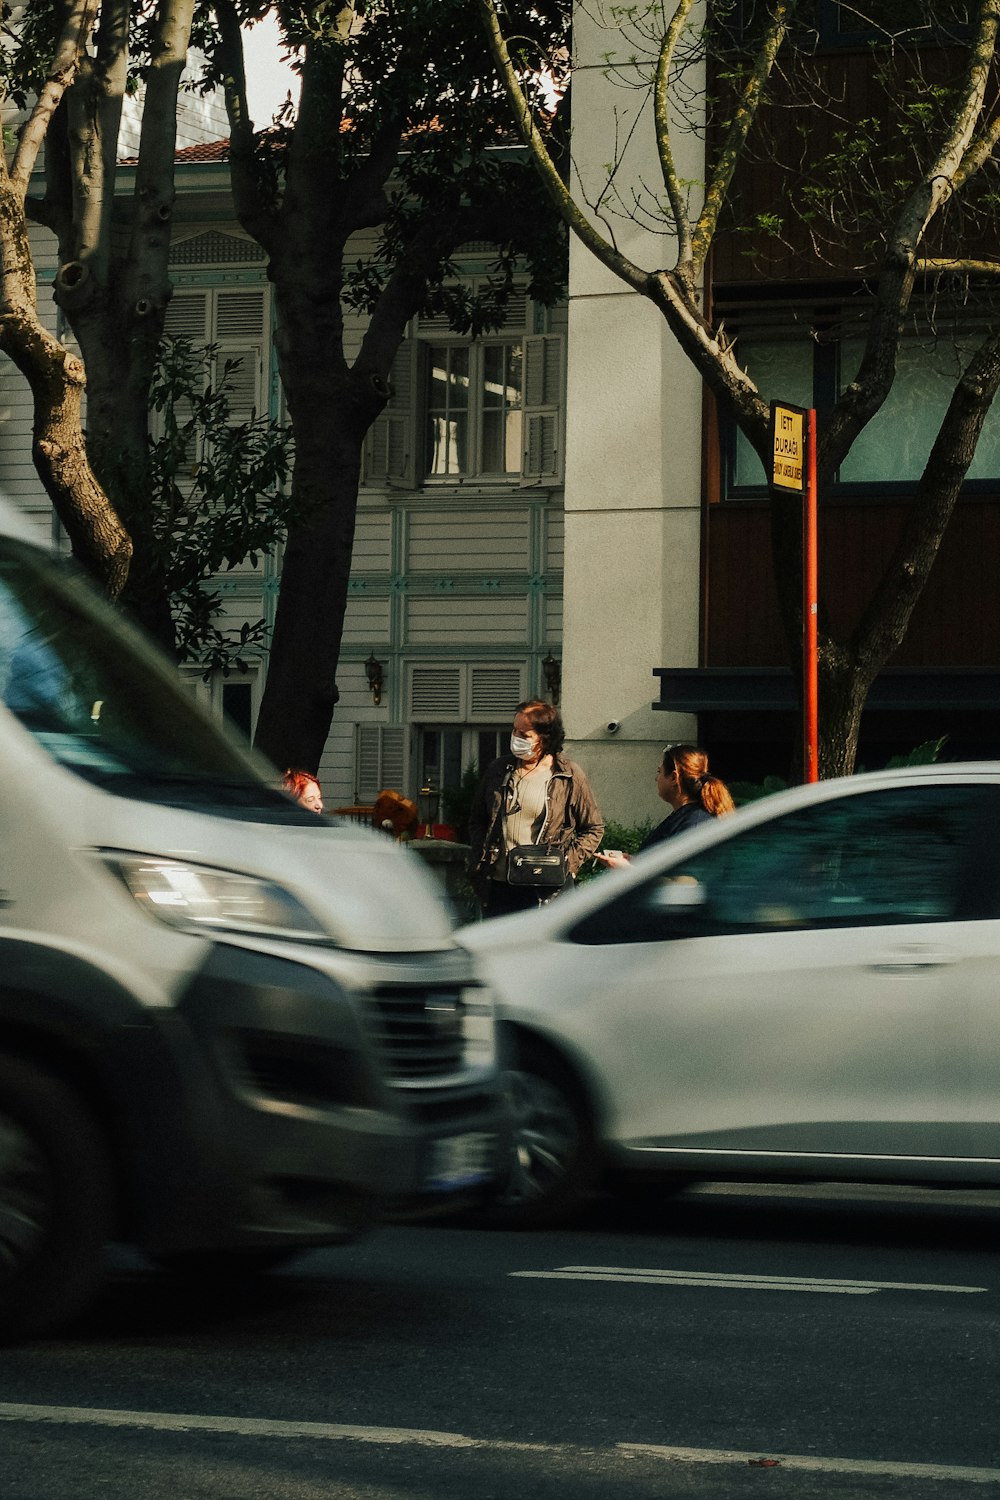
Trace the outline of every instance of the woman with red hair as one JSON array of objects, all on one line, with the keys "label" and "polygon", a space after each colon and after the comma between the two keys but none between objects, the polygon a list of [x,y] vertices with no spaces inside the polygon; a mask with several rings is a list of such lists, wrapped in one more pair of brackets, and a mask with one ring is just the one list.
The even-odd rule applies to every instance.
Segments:
[{"label": "woman with red hair", "polygon": [[287,769],[282,778],[284,788],[289,794],[297,799],[301,805],[317,813],[323,813],[323,802],[320,784],[315,776],[302,770]]},{"label": "woman with red hair", "polygon": [[[710,773],[707,753],[698,747],[683,744],[666,747],[656,770],[657,795],[671,807],[671,813],[647,835],[640,847],[640,852],[712,818],[732,813],[735,807],[731,794],[721,779]],[[608,868],[621,868],[629,863],[629,856],[621,851],[600,851],[593,857]]]}]

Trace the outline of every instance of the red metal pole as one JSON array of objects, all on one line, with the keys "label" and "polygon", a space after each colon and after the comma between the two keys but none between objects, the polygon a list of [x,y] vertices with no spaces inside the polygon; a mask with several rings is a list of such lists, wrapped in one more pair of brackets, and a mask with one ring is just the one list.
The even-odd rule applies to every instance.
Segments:
[{"label": "red metal pole", "polygon": [[806,413],[806,449],[807,469],[803,508],[803,767],[805,783],[819,780],[818,752],[818,648],[817,635],[818,613],[817,522],[816,435],[816,414],[813,408]]}]

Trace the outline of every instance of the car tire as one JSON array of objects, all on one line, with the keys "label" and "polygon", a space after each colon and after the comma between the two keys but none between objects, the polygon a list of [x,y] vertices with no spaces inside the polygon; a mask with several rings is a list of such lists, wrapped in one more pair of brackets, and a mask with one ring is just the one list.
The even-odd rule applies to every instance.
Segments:
[{"label": "car tire", "polygon": [[79,1095],[62,1081],[25,1059],[0,1055],[0,1340],[9,1341],[37,1335],[68,1321],[86,1308],[96,1296],[103,1274],[104,1247],[114,1231],[113,1178],[107,1143],[96,1121]]},{"label": "car tire", "polygon": [[591,1119],[580,1090],[567,1067],[555,1055],[529,1041],[519,1041],[516,1053],[500,1077],[507,1102],[510,1134],[507,1169],[479,1219],[494,1228],[533,1229],[552,1227],[566,1221],[580,1206],[596,1182],[596,1152]]}]

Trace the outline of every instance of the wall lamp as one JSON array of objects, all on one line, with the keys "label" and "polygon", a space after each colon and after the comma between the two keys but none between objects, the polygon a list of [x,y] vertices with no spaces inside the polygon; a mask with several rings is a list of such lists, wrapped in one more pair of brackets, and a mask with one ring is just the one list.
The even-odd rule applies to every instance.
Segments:
[{"label": "wall lamp", "polygon": [[561,662],[553,656],[550,652],[542,659],[541,664],[545,685],[552,698],[553,704],[558,706],[560,697],[561,683]]},{"label": "wall lamp", "polygon": [[364,662],[364,667],[367,683],[372,695],[373,702],[377,707],[381,702],[383,683],[384,664],[372,653]]}]

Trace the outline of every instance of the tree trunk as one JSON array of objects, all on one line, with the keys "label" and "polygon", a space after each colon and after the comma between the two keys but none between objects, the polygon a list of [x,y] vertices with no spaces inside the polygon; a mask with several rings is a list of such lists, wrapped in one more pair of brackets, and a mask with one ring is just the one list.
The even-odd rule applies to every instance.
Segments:
[{"label": "tree trunk", "polygon": [[112,320],[107,314],[103,319],[80,319],[78,333],[88,366],[88,449],[95,469],[108,493],[115,495],[117,509],[133,542],[132,562],[122,599],[132,618],[142,625],[169,655],[176,655],[176,636],[161,546],[154,535],[148,477],[148,390],[153,356],[143,347],[128,359],[115,361],[108,353],[104,326]]},{"label": "tree trunk", "polygon": [[300,498],[315,496],[319,499],[310,520],[290,530],[284,554],[279,597],[266,680],[254,743],[279,769],[292,768],[317,772],[339,694],[336,679],[350,575],[360,473],[361,437],[341,430],[345,424],[334,402],[319,421],[300,425],[293,479],[294,490]]},{"label": "tree trunk", "polygon": [[33,463],[71,542],[75,556],[112,599],[119,597],[129,571],[131,541],[90,466],[83,435],[80,409],[86,382],[82,363],[38,325],[9,314],[0,333],[0,346],[28,379],[33,398]]},{"label": "tree trunk", "polygon": [[863,710],[873,677],[845,652],[831,642],[824,642],[819,654],[819,713],[822,729],[819,745],[819,779],[850,775],[854,772]]}]

